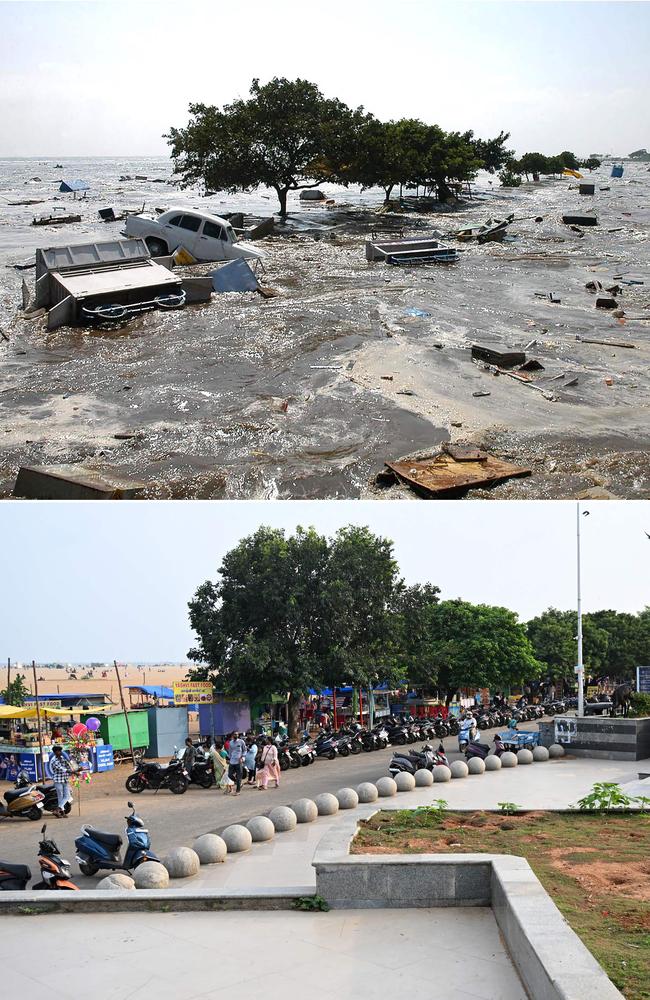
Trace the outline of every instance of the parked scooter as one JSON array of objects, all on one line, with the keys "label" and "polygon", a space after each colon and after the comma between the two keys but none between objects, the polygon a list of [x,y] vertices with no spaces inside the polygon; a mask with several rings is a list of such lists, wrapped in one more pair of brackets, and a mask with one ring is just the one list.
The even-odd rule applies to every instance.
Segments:
[{"label": "parked scooter", "polygon": [[126,779],[126,789],[132,793],[140,793],[147,789],[157,790],[167,788],[174,794],[183,794],[189,786],[189,776],[182,762],[176,758],[172,758],[166,766],[161,766],[158,762],[142,761],[137,763],[134,772]]},{"label": "parked scooter", "polygon": [[0,816],[10,818],[25,818],[36,821],[42,818],[44,797],[43,793],[38,791],[35,783],[7,790],[4,794],[4,803],[0,801]]},{"label": "parked scooter", "polygon": [[205,789],[211,788],[215,783],[214,769],[211,761],[206,755],[202,747],[195,747],[193,764],[190,772],[185,765],[185,748],[176,749],[175,754],[175,758],[183,764],[190,783],[198,785]]},{"label": "parked scooter", "polygon": [[31,879],[31,871],[29,867],[25,865],[18,865],[0,860],[0,891],[22,891],[26,889],[28,883]]},{"label": "parked scooter", "polygon": [[495,736],[493,749],[487,744],[474,741],[469,743],[465,750],[465,755],[467,759],[474,757],[480,758],[484,760],[488,755],[492,754],[500,757],[506,751],[506,747],[499,736]]},{"label": "parked scooter", "polygon": [[128,844],[124,858],[119,858],[123,841],[121,836],[97,830],[87,825],[81,827],[82,836],[75,840],[76,858],[82,874],[92,876],[101,870],[133,870],[146,861],[159,861],[157,855],[150,849],[151,843],[149,832],[144,826],[143,820],[136,814],[134,805],[130,800],[127,804],[132,811],[126,818],[126,833]]},{"label": "parked scooter", "polygon": [[[52,813],[58,813],[58,798],[54,784],[35,784],[35,790],[43,795],[43,810]],[[29,776],[26,771],[21,770],[18,774],[14,787],[17,789],[25,789],[33,784],[30,780]],[[64,808],[65,816],[70,813],[72,806],[72,801],[68,800]]]},{"label": "parked scooter", "polygon": [[438,749],[434,751],[432,747],[425,744],[420,751],[400,752],[396,751],[389,764],[389,772],[392,777],[402,771],[413,774],[420,769],[432,770],[437,764],[444,764],[448,766],[448,760],[441,742]]},{"label": "parked scooter", "polygon": [[41,875],[41,881],[32,886],[32,890],[76,890],[80,889],[70,879],[71,872],[69,862],[62,858],[58,847],[54,840],[45,838],[47,826],[45,823],[41,830],[42,839],[39,844],[39,854],[38,859]]}]

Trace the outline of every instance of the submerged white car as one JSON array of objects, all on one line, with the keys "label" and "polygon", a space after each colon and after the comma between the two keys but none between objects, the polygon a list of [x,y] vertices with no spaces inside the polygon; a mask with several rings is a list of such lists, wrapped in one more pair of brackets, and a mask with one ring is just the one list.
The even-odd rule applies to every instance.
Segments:
[{"label": "submerged white car", "polygon": [[174,253],[179,247],[183,247],[199,261],[218,261],[238,258],[259,259],[264,256],[264,252],[251,244],[238,239],[229,221],[215,215],[187,209],[173,209],[156,216],[146,213],[128,216],[123,234],[127,236],[144,239],[153,258]]}]

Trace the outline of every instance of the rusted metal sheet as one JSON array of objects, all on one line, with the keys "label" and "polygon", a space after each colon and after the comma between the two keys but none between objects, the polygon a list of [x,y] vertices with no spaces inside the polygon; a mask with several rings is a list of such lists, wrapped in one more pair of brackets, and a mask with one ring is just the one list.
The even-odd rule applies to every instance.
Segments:
[{"label": "rusted metal sheet", "polygon": [[486,461],[488,457],[488,453],[477,447],[451,444],[446,443],[442,445],[442,450],[458,462],[465,462],[469,461],[482,462]]},{"label": "rusted metal sheet", "polygon": [[458,460],[445,451],[425,461],[386,462],[386,466],[400,479],[425,498],[439,498],[450,497],[471,488],[490,486],[508,479],[529,476],[532,470],[525,467],[520,467],[485,453],[485,457],[477,460]]}]

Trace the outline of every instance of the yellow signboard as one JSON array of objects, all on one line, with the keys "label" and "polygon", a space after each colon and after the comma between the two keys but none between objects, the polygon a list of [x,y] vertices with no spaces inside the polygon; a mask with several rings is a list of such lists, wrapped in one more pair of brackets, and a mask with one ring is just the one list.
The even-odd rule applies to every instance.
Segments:
[{"label": "yellow signboard", "polygon": [[200,681],[182,681],[178,682],[174,681],[172,685],[173,689],[175,705],[202,704],[209,704],[213,703],[213,687],[210,682]]}]

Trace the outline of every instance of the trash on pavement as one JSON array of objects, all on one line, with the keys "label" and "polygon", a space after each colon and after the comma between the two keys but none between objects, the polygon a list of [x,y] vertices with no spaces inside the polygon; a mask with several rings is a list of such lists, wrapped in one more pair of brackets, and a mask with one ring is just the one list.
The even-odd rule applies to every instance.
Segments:
[{"label": "trash on pavement", "polygon": [[[451,455],[448,448],[439,454],[425,460],[390,462],[384,463],[397,479],[409,485],[417,494],[426,498],[450,497],[474,487],[488,487],[512,478],[519,478],[531,475],[531,469],[518,466],[497,458],[478,448],[465,448],[458,458]],[[479,457],[470,457],[470,453],[475,453]]]}]

